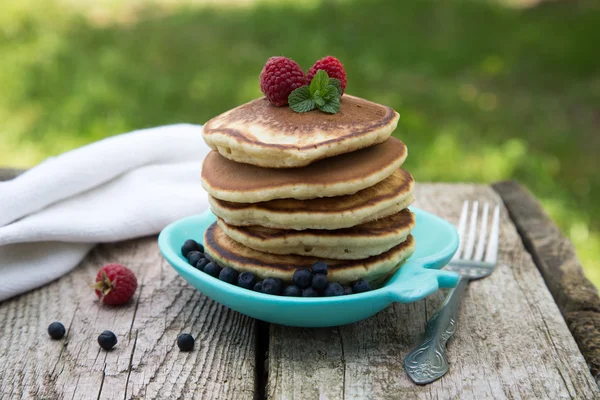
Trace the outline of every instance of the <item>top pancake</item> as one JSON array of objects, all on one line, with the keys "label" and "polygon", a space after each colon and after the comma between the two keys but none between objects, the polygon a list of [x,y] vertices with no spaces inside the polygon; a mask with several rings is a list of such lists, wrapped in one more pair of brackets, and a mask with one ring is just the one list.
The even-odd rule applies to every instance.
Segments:
[{"label": "top pancake", "polygon": [[353,194],[361,190],[374,185],[388,177],[403,164],[407,156],[407,147],[399,140],[392,137],[382,143],[353,152],[318,161],[303,168],[294,168],[282,169],[266,168],[234,162],[221,156],[217,151],[210,152],[204,161],[202,173],[202,186],[212,196],[221,200],[243,203],[252,203],[276,199],[291,198],[300,200],[321,197],[332,197]]},{"label": "top pancake", "polygon": [[276,107],[263,97],[237,107],[210,120],[203,126],[203,137],[207,144],[226,158],[238,162],[273,168],[303,167],[317,160],[350,152],[386,141],[396,128],[400,115],[389,107],[346,94],[342,96],[340,110],[335,114],[329,114],[316,110],[305,113],[297,113],[289,107]]}]

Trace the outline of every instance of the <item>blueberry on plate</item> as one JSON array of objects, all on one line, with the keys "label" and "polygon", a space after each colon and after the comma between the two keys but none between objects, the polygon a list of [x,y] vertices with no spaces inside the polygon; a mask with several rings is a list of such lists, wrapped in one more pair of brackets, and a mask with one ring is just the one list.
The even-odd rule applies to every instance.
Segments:
[{"label": "blueberry on plate", "polygon": [[197,251],[201,250],[199,244],[195,241],[191,239],[187,239],[184,243],[181,249],[181,252],[184,257],[188,258],[188,254],[192,251]]},{"label": "blueberry on plate", "polygon": [[298,288],[303,289],[307,288],[307,287],[311,286],[312,276],[312,274],[310,270],[306,269],[299,269],[294,272],[293,277],[293,279],[292,277],[293,282]]},{"label": "blueberry on plate", "polygon": [[263,282],[261,281],[256,283],[255,284],[253,288],[254,291],[262,293],[263,291]]},{"label": "blueberry on plate", "polygon": [[116,335],[112,332],[108,330],[105,330],[99,335],[97,340],[99,344],[103,349],[108,350],[112,349],[117,343],[117,339]]},{"label": "blueberry on plate", "polygon": [[352,287],[353,293],[361,293],[366,292],[372,290],[371,286],[370,285],[366,280],[362,279],[353,284]]},{"label": "blueberry on plate", "polygon": [[237,280],[238,276],[238,272],[234,269],[230,267],[225,267],[227,268],[222,269],[219,274],[219,278],[220,280],[230,284],[235,284]]},{"label": "blueberry on plate", "polygon": [[186,352],[187,352],[192,350],[194,346],[195,340],[192,335],[185,333],[178,335],[177,342],[177,344],[180,350]]},{"label": "blueberry on plate", "polygon": [[319,292],[312,288],[313,287],[309,287],[307,288],[302,290],[302,297],[319,297]]},{"label": "blueberry on plate", "polygon": [[204,271],[205,266],[210,262],[210,261],[205,258],[201,258],[196,265],[196,268],[201,271]]},{"label": "blueberry on plate", "polygon": [[262,289],[263,293],[267,294],[276,295],[280,295],[283,289],[283,284],[281,280],[277,278],[271,278],[271,277],[265,279],[262,284]]},{"label": "blueberry on plate", "polygon": [[327,287],[328,283],[327,276],[323,274],[317,274],[313,276],[311,284],[311,287],[319,292],[324,290]]},{"label": "blueberry on plate", "polygon": [[338,283],[336,282],[332,282],[334,283],[330,283],[325,289],[324,292],[324,296],[340,296],[344,295],[345,292],[343,287]]},{"label": "blueberry on plate", "polygon": [[328,268],[326,263],[322,262],[316,262],[312,267],[312,271],[314,275],[318,274],[327,275],[328,271]]},{"label": "blueberry on plate", "polygon": [[353,290],[351,286],[344,288],[344,294],[347,295],[353,294]]},{"label": "blueberry on plate", "polygon": [[220,271],[221,273],[221,268],[218,264],[213,262],[209,262],[204,268],[204,272],[211,276],[215,277],[215,278],[219,277]]},{"label": "blueberry on plate", "polygon": [[237,285],[242,288],[246,289],[251,290],[253,289],[256,283],[256,279],[253,273],[247,271],[240,274],[239,275],[237,281]]},{"label": "blueberry on plate", "polygon": [[57,340],[63,338],[66,332],[66,330],[64,326],[61,322],[52,322],[48,327],[48,333],[52,339]]},{"label": "blueberry on plate", "polygon": [[195,266],[196,266],[199,261],[204,258],[204,254],[198,251],[190,251],[192,252],[188,253],[188,261],[190,265]]},{"label": "blueberry on plate", "polygon": [[290,285],[285,288],[283,292],[283,296],[298,297],[302,296],[302,291],[298,286],[294,285]]}]

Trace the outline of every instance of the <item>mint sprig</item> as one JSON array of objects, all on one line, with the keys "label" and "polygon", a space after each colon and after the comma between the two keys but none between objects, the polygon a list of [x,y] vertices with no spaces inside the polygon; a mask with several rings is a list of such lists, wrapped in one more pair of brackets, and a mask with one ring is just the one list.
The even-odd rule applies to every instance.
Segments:
[{"label": "mint sprig", "polygon": [[301,113],[310,111],[316,108],[327,113],[334,114],[338,112],[340,108],[340,102],[341,88],[339,80],[335,79],[330,79],[324,70],[318,70],[309,85],[300,87],[291,92],[288,98],[288,102],[291,108],[295,111]]}]

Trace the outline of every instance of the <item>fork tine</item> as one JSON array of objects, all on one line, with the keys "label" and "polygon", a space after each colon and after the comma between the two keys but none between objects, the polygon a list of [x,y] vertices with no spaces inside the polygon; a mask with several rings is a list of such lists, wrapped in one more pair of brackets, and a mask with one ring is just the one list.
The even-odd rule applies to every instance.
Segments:
[{"label": "fork tine", "polygon": [[469,200],[464,201],[461,213],[459,220],[458,228],[459,242],[459,246],[457,250],[453,259],[457,259],[459,258],[465,243],[465,234],[468,212]]},{"label": "fork tine", "polygon": [[469,227],[469,231],[464,254],[463,259],[468,260],[472,258],[474,247],[476,232],[476,226],[478,214],[478,201],[474,201],[473,204]]},{"label": "fork tine", "polygon": [[486,239],[488,220],[489,203],[485,203],[484,205],[479,234],[475,255],[473,261],[482,261]]},{"label": "fork tine", "polygon": [[497,259],[499,237],[500,209],[499,205],[496,205],[493,216],[492,223],[491,231],[484,261],[488,263],[496,263]]}]

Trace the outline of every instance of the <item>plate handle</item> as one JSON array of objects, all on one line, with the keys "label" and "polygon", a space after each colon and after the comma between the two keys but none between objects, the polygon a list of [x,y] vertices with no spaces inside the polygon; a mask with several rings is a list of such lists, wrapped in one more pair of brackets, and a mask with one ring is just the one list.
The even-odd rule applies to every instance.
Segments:
[{"label": "plate handle", "polygon": [[451,288],[456,287],[459,281],[459,275],[453,272],[443,270],[429,269],[418,263],[410,261],[404,264],[385,287],[391,300],[397,302],[406,303],[420,300],[442,288]]}]

